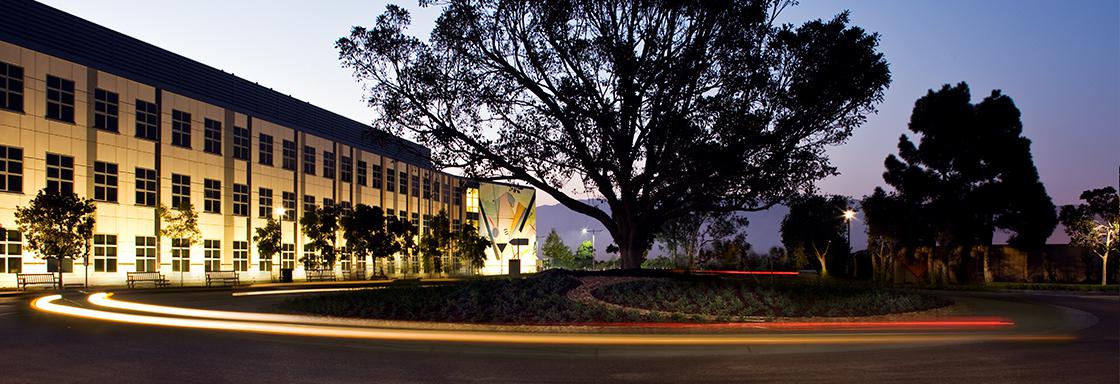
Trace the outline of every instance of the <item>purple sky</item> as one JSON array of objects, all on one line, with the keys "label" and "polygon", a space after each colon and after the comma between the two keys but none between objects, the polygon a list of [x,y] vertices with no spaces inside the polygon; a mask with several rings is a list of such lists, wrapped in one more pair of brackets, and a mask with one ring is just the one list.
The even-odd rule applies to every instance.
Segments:
[{"label": "purple sky", "polygon": [[[798,23],[814,18],[829,18],[844,9],[851,10],[853,23],[882,35],[882,49],[891,65],[893,81],[877,114],[845,145],[831,150],[832,159],[843,174],[820,182],[823,192],[862,196],[882,183],[883,158],[894,151],[898,136],[904,132],[914,100],[944,83],[969,82],[976,100],[997,88],[1014,99],[1022,111],[1025,134],[1034,141],[1033,152],[1038,170],[1056,204],[1073,203],[1082,190],[1116,184],[1120,153],[1120,2],[1112,0],[1088,1],[988,0],[898,1],[848,1],[802,0],[800,5],[785,12],[784,20]],[[293,1],[248,2],[223,0],[169,1],[111,1],[47,0],[47,4],[140,39],[363,122],[372,120],[358,84],[339,66],[332,42],[356,24],[368,25],[384,8],[384,2],[355,0],[323,2]],[[414,32],[426,36],[436,15],[430,8],[414,13]],[[555,200],[542,195],[541,204],[551,204]],[[416,10],[413,1],[399,3]]]}]

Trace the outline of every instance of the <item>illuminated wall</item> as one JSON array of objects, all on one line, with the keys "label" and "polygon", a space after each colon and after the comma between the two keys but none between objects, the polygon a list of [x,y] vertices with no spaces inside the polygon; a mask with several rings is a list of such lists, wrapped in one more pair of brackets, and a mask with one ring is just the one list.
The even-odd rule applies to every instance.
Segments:
[{"label": "illuminated wall", "polygon": [[[492,241],[487,253],[487,259],[483,274],[503,274],[508,272],[508,260],[521,260],[521,272],[536,272],[538,268],[536,254],[536,230],[535,189],[503,184],[481,183],[478,189],[479,232]],[[515,245],[519,240],[526,243],[525,245]],[[472,203],[468,201],[468,213]],[[468,190],[468,196],[474,193]]]}]

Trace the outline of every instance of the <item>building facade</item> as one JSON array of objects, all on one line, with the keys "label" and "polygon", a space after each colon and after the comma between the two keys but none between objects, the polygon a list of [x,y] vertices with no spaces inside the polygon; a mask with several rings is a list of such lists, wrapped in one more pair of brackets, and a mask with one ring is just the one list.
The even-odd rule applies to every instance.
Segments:
[{"label": "building facade", "polygon": [[[208,270],[237,270],[243,282],[274,280],[282,267],[293,269],[297,280],[304,274],[299,261],[307,243],[297,219],[314,206],[366,204],[379,207],[426,230],[432,216],[446,210],[455,225],[471,220],[492,242],[483,274],[505,273],[510,258],[521,260],[521,271],[535,271],[535,197],[533,188],[476,182],[433,169],[428,148],[388,134],[370,134],[368,126],[49,7],[28,0],[14,0],[0,5],[0,148],[0,223],[5,229],[0,239],[0,286],[15,286],[16,273],[43,273],[56,268],[28,250],[14,220],[15,207],[27,205],[41,189],[70,192],[96,200],[96,225],[91,258],[62,266],[68,281],[81,280],[88,273],[91,285],[123,285],[128,271],[161,271],[173,282],[198,283]],[[189,245],[158,237],[157,205],[173,207],[186,200],[198,210],[202,241]],[[429,276],[418,257],[391,256],[377,260],[346,260],[335,265],[336,270],[366,271],[363,275]],[[271,260],[261,259],[253,241],[254,230],[282,210],[283,251]],[[512,238],[527,239],[530,245],[513,250],[506,245]],[[453,268],[444,275],[469,272]]]}]

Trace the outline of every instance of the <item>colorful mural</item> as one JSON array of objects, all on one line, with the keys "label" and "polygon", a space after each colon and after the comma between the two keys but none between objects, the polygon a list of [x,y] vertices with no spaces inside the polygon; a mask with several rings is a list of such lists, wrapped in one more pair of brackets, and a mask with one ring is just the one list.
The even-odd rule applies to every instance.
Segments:
[{"label": "colorful mural", "polygon": [[536,226],[535,189],[502,184],[480,183],[478,194],[480,219],[479,228],[482,235],[491,239],[491,244],[484,273],[504,273],[508,266],[508,260],[515,259],[521,260],[521,272],[533,272],[537,271],[536,248]]}]

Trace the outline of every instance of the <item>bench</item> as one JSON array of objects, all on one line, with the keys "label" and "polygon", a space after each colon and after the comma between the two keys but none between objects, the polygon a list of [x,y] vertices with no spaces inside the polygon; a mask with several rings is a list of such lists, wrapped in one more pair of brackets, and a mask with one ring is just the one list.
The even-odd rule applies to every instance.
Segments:
[{"label": "bench", "polygon": [[56,279],[56,275],[52,273],[42,274],[19,273],[17,276],[17,286],[20,289],[26,289],[28,285],[37,284],[49,285],[53,288],[57,284]]},{"label": "bench", "polygon": [[169,281],[159,272],[127,272],[127,284],[128,288],[135,288],[136,283],[151,283],[156,287],[165,287],[169,285]]},{"label": "bench", "polygon": [[337,279],[335,275],[334,270],[306,270],[306,279],[308,282],[317,281],[336,281]]},{"label": "bench", "polygon": [[234,271],[211,271],[206,273],[206,285],[209,286],[214,282],[220,281],[226,284],[240,284],[238,272]]},{"label": "bench", "polygon": [[364,280],[366,277],[366,269],[356,269],[354,270],[343,270],[343,280]]}]

